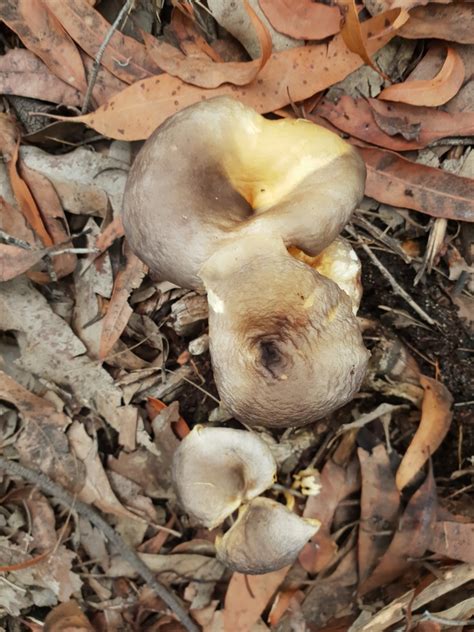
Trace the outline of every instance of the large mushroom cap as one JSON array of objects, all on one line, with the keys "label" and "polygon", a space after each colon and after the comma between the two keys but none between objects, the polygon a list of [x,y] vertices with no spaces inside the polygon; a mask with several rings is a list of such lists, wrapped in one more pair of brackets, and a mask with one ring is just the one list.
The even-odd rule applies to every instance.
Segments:
[{"label": "large mushroom cap", "polygon": [[203,289],[198,270],[219,246],[243,233],[273,234],[283,239],[286,245],[297,247],[315,256],[338,235],[363,195],[365,180],[365,166],[357,152],[336,134],[305,120],[269,120],[230,97],[218,97],[191,106],[174,115],[158,128],[145,144],[131,168],[125,192],[123,218],[126,235],[134,251],[162,278],[188,288]]},{"label": "large mushroom cap", "polygon": [[179,501],[188,514],[205,527],[212,528],[220,524],[244,502],[257,496],[273,484],[276,473],[276,463],[268,446],[254,433],[234,429],[197,426],[184,439],[174,454],[172,466],[172,476]]},{"label": "large mushroom cap", "polygon": [[193,105],[172,117],[150,137],[131,168],[124,199],[124,228],[133,250],[161,277],[185,287],[208,290],[210,347],[217,387],[223,403],[236,418],[246,423],[282,427],[304,425],[324,416],[350,400],[362,382],[368,358],[348,296],[333,281],[289,255],[287,247],[296,247],[315,257],[334,241],[363,195],[366,168],[355,150],[335,134],[306,120],[267,120],[255,111],[226,96]]},{"label": "large mushroom cap", "polygon": [[[233,416],[246,424],[279,427],[295,427],[303,425],[329,414],[350,400],[357,391],[364,376],[369,355],[365,348],[350,297],[333,281],[288,254],[283,245],[265,244],[262,239],[249,237],[217,252],[204,267],[203,276],[208,286],[210,343],[214,375],[221,399]],[[237,286],[228,282],[227,270],[234,265],[239,268]],[[255,251],[244,266],[238,263],[244,257],[239,250]]]},{"label": "large mushroom cap", "polygon": [[216,547],[218,558],[232,570],[247,574],[259,574],[271,572],[292,563],[304,545],[318,530],[320,525],[318,521],[301,518],[292,512],[283,505],[267,498],[257,498],[242,508],[236,522],[224,536],[216,540]]}]

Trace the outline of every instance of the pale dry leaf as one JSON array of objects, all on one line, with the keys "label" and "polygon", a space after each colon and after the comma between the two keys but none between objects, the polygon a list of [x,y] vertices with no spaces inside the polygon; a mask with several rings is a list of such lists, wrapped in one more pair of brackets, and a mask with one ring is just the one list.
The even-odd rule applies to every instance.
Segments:
[{"label": "pale dry leaf", "polygon": [[146,273],[147,267],[130,249],[127,241],[125,241],[124,250],[125,264],[119,272],[115,280],[113,293],[107,308],[107,311],[102,324],[102,329],[99,353],[100,359],[104,360],[111,350],[122,334],[133,311],[128,302],[128,298],[133,290],[139,287]]},{"label": "pale dry leaf", "polygon": [[[74,331],[87,348],[88,354],[92,359],[98,359],[101,333],[103,324],[102,320],[101,297],[110,298],[113,287],[113,281],[112,268],[109,254],[105,252],[92,262],[87,259],[80,259],[74,275],[75,298],[72,323]],[[93,248],[100,231],[95,221],[90,217],[84,228],[90,233],[86,237],[86,247]]]},{"label": "pale dry leaf", "polygon": [[431,3],[426,6],[417,7],[410,11],[410,18],[400,31],[400,36],[414,39],[435,38],[447,41],[468,44],[474,44],[474,31],[472,27],[474,19],[474,8],[471,3],[450,3],[445,6],[437,3]]},{"label": "pale dry leaf", "polygon": [[72,39],[46,7],[41,0],[5,0],[2,4],[0,10],[0,20],[4,21],[19,37],[25,46],[43,60],[46,65],[55,75],[81,92],[85,93],[87,84],[83,65],[78,51]]},{"label": "pale dry leaf", "polygon": [[363,157],[367,167],[366,195],[386,204],[400,208],[409,208],[436,217],[466,221],[474,221],[474,179],[462,177],[434,168],[415,163],[402,157],[398,154],[380,149],[361,146],[359,150]]},{"label": "pale dry leaf", "polygon": [[[159,573],[161,579],[164,583],[181,584],[187,583],[191,580],[218,582],[225,573],[225,566],[215,558],[197,554],[168,554],[164,555],[139,553],[140,557],[153,573]],[[131,567],[122,557],[114,557],[110,568],[106,574],[110,577],[135,577],[137,572],[135,568]]]},{"label": "pale dry leaf", "polygon": [[67,154],[61,155],[53,155],[33,146],[22,146],[20,154],[26,166],[46,176],[53,185],[60,199],[63,208],[69,212],[84,215],[107,216],[110,204],[115,214],[119,214],[121,210],[122,200],[129,164],[123,162],[89,150],[81,147]]},{"label": "pale dry leaf", "polygon": [[[86,0],[42,0],[45,5],[62,25],[69,35],[91,58],[95,58],[111,27],[110,23]],[[144,45],[132,38],[122,34],[119,30],[115,30],[102,55],[101,64],[105,67],[114,75],[126,83],[131,83],[159,72],[159,68],[147,57]]]},{"label": "pale dry leaf", "polygon": [[107,474],[111,486],[114,492],[122,503],[126,506],[134,510],[134,512],[148,522],[153,523],[157,523],[157,512],[150,497],[144,495],[142,487],[138,484],[130,479],[112,470],[108,470]]},{"label": "pale dry leaf", "polygon": [[17,576],[20,581],[26,584],[28,583],[27,577],[31,577],[31,584],[34,586],[39,584],[52,591],[59,601],[67,601],[75,593],[81,590],[82,582],[80,575],[72,570],[72,563],[77,557],[76,553],[68,549],[63,545],[59,545],[55,550],[52,556],[41,562],[33,568],[29,569],[32,573],[27,573],[27,569],[21,571],[17,571]]},{"label": "pale dry leaf", "polygon": [[382,555],[385,551],[396,528],[400,499],[399,493],[396,487],[394,476],[391,469],[389,457],[383,444],[376,445],[370,454],[361,448],[357,451],[361,467],[362,484],[361,499],[361,513],[359,535],[357,547],[358,555],[359,581],[365,580],[379,562]]},{"label": "pale dry leaf", "polygon": [[252,8],[247,0],[243,0],[242,5],[250,20],[251,27],[257,36],[261,56],[251,61],[240,61],[218,62],[202,55],[186,55],[177,48],[144,32],[142,34],[149,55],[161,69],[171,75],[178,77],[188,83],[205,88],[215,88],[225,83],[231,83],[237,85],[245,85],[253,81],[270,57],[272,50],[272,41],[268,30]]},{"label": "pale dry leaf", "polygon": [[123,506],[113,492],[99,456],[97,442],[92,439],[86,432],[84,428],[79,422],[75,421],[69,429],[68,434],[71,449],[80,461],[84,464],[86,472],[84,484],[78,495],[79,499],[88,504],[93,504],[106,513],[111,513],[118,516],[125,516],[131,519],[139,520],[138,517]]},{"label": "pale dry leaf", "polygon": [[26,279],[21,277],[0,285],[0,299],[4,308],[0,312],[0,328],[14,332],[22,354],[17,363],[22,368],[45,379],[67,387],[79,403],[96,411],[104,417],[113,428],[120,432],[123,424],[128,421],[130,415],[122,404],[122,393],[106,370],[97,362],[85,356],[86,348],[64,320],[55,314],[46,300]]},{"label": "pale dry leaf", "polygon": [[472,564],[474,564],[474,523],[461,523],[450,521],[437,521],[433,528],[433,537],[430,546],[430,550],[442,556]]},{"label": "pale dry leaf", "polygon": [[[55,189],[50,181],[43,175],[33,170],[22,164],[20,167],[20,172],[31,192],[37,204],[47,231],[51,238],[54,244],[68,246],[72,245],[70,241],[70,234],[67,221],[60,201]],[[61,278],[73,272],[76,266],[77,258],[75,254],[71,253],[63,253],[52,258],[52,265],[57,277]],[[49,275],[47,279],[49,282]]]},{"label": "pale dry leaf", "polygon": [[388,584],[406,571],[414,559],[420,558],[429,548],[432,535],[431,531],[436,519],[437,497],[432,468],[430,467],[427,475],[421,486],[417,489],[408,502],[404,512],[400,518],[394,535],[386,551],[381,558],[379,563],[368,577],[359,584],[359,593],[363,595],[381,586]]},{"label": "pale dry leaf", "polygon": [[0,243],[0,282],[8,281],[28,271],[40,261],[45,254],[44,250],[31,250],[19,247],[12,244],[6,244]]}]

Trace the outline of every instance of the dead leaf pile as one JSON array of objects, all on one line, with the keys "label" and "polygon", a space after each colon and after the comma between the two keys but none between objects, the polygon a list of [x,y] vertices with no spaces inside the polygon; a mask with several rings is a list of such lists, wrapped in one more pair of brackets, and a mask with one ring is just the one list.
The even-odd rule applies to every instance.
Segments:
[{"label": "dead leaf pile", "polygon": [[[353,631],[465,629],[473,625],[474,603],[469,588],[474,580],[472,369],[474,173],[474,10],[471,2],[404,0],[226,0],[145,2],[128,0],[4,0],[0,5],[1,50],[0,183],[0,628],[50,632],[108,630],[236,632]],[[335,132],[357,147],[367,166],[366,196],[346,232],[362,261],[364,294],[359,315],[371,360],[364,385],[355,399],[341,410],[300,430],[262,434],[278,462],[278,481],[266,494],[322,524],[293,565],[259,577],[229,572],[217,558],[214,542],[223,527],[209,531],[193,523],[177,504],[169,470],[175,449],[195,424],[230,422],[219,401],[210,363],[206,297],[152,277],[124,240],[120,214],[127,173],[140,145],[161,123],[187,106],[220,95],[229,95],[273,118],[305,118]],[[6,461],[34,471],[37,480],[28,480],[2,466]],[[55,484],[66,490],[68,501],[54,493]],[[163,599],[155,579],[168,591]]]}]

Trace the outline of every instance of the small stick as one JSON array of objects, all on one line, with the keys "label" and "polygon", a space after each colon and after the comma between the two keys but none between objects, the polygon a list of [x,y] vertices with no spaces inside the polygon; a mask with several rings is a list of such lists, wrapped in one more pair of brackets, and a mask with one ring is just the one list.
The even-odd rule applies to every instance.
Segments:
[{"label": "small stick", "polygon": [[13,477],[18,477],[39,488],[44,492],[54,497],[70,509],[74,509],[80,515],[88,520],[103,533],[106,538],[122,557],[125,561],[129,563],[144,580],[175,614],[179,619],[188,632],[199,632],[199,628],[193,621],[175,596],[166,587],[156,580],[152,572],[135,551],[130,548],[117,533],[104,519],[97,511],[90,506],[78,500],[62,487],[54,482],[43,473],[35,471],[15,462],[0,456],[0,468]]},{"label": "small stick", "polygon": [[431,325],[440,325],[433,319],[420,307],[419,307],[411,297],[396,280],[393,276],[383,265],[369,247],[365,244],[357,233],[352,227],[348,225],[345,228],[357,241],[370,258],[374,264],[389,282],[395,292],[403,298],[421,318]]},{"label": "small stick", "polygon": [[89,78],[87,89],[83,104],[81,110],[81,114],[86,114],[88,107],[97,78],[103,55],[113,35],[118,28],[125,15],[130,11],[134,3],[134,0],[127,0],[115,19],[101,45],[94,60],[91,74]]}]

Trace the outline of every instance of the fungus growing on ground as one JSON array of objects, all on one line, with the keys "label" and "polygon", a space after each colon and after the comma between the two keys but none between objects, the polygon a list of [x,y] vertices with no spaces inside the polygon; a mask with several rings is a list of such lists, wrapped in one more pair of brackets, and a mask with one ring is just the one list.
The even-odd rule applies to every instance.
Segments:
[{"label": "fungus growing on ground", "polygon": [[310,538],[318,531],[320,524],[318,520],[302,518],[291,511],[284,505],[267,498],[260,497],[254,499],[247,505],[243,506],[235,523],[223,537],[216,540],[217,557],[232,570],[247,574],[259,574],[274,571],[294,562],[300,551]]},{"label": "fungus growing on ground", "polygon": [[172,476],[178,498],[187,513],[202,525],[210,529],[219,525],[243,503],[255,498],[273,484],[276,474],[276,463],[268,446],[255,434],[242,430],[197,426],[183,440],[173,456]]},{"label": "fungus growing on ground", "polygon": [[215,379],[222,402],[235,418],[247,424],[278,427],[301,426],[328,414],[350,400],[362,382],[368,358],[349,296],[337,283],[338,274],[327,265],[328,277],[287,252],[292,246],[315,258],[333,243],[364,194],[365,167],[357,152],[337,135],[306,120],[269,120],[229,97],[219,97],[187,107],[159,127],[142,148],[130,172],[124,199],[124,225],[127,238],[136,254],[163,280],[208,293],[210,347]]},{"label": "fungus growing on ground", "polygon": [[269,447],[254,433],[242,430],[197,426],[183,440],[173,456],[172,477],[179,501],[188,514],[200,524],[211,529],[221,525],[237,508],[239,512],[237,520],[225,534],[216,540],[217,555],[230,569],[250,574],[266,573],[293,562],[304,545],[319,529],[319,522],[301,518],[279,503],[267,498],[257,497],[271,486],[275,480],[276,464]]}]

